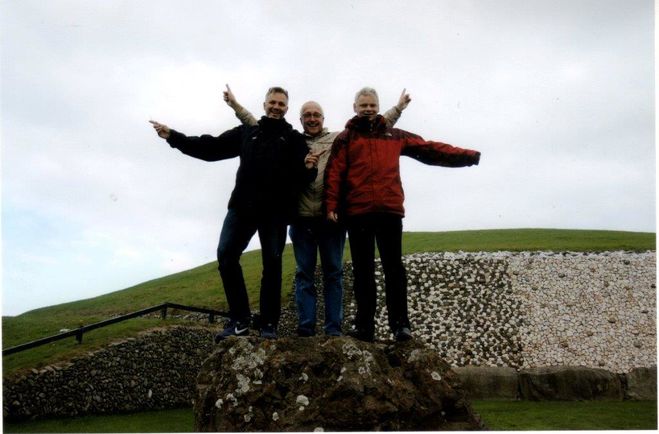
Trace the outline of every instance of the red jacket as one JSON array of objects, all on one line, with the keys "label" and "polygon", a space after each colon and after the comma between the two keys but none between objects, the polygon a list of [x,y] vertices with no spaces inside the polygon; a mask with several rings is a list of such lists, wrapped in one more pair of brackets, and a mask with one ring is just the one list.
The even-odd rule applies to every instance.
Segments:
[{"label": "red jacket", "polygon": [[369,122],[367,118],[354,117],[346,123],[346,128],[334,141],[325,176],[325,201],[326,211],[351,216],[375,212],[393,213],[404,217],[404,195],[400,177],[399,162],[400,155],[405,155],[416,159],[426,164],[450,167],[461,167],[479,164],[480,152],[472,150],[463,149],[439,142],[427,141],[415,134],[402,130],[388,127],[382,116],[378,115],[374,122]]}]

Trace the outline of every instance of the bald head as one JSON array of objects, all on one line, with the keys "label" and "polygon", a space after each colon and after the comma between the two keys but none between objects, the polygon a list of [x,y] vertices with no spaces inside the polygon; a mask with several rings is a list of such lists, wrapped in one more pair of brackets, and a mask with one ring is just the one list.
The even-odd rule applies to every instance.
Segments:
[{"label": "bald head", "polygon": [[324,115],[321,105],[314,101],[308,101],[303,104],[300,110],[300,119],[305,133],[311,136],[316,136],[322,132],[324,123]]},{"label": "bald head", "polygon": [[310,110],[320,112],[318,113],[324,114],[322,108],[319,103],[318,103],[314,101],[307,101],[301,106],[300,113],[301,118],[304,114],[306,110]]}]

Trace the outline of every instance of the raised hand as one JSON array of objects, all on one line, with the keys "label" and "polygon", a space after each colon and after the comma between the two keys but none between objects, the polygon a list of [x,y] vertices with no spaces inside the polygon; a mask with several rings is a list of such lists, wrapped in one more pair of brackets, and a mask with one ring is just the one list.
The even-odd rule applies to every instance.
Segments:
[{"label": "raised hand", "polygon": [[411,101],[411,97],[407,92],[406,94],[406,89],[403,89],[399,98],[399,100],[396,106],[400,111],[403,111],[408,106]]},{"label": "raised hand", "polygon": [[226,84],[226,89],[223,93],[223,98],[226,103],[232,108],[234,108],[238,105],[237,101],[228,84]]},{"label": "raised hand", "polygon": [[164,139],[168,139],[170,136],[170,128],[166,125],[165,125],[153,120],[149,120],[149,121],[153,126],[159,137],[163,138]]}]

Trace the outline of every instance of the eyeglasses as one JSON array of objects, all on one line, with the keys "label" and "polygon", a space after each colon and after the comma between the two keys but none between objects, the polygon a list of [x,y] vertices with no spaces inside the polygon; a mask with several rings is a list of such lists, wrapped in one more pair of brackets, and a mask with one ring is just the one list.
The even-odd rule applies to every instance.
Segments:
[{"label": "eyeglasses", "polygon": [[316,112],[312,113],[304,113],[300,116],[304,119],[310,119],[314,118],[319,119],[323,118],[323,114]]}]

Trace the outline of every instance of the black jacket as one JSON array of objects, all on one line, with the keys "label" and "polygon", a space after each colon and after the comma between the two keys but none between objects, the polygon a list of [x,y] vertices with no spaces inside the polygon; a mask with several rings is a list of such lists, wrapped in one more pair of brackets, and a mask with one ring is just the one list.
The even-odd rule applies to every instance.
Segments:
[{"label": "black jacket", "polygon": [[263,116],[256,126],[242,125],[227,131],[216,137],[210,135],[194,136],[189,137],[172,129],[167,142],[185,154],[207,161],[216,161],[240,156],[240,163],[236,176],[236,183],[227,207],[255,216],[291,218],[295,213],[298,199],[302,188],[316,177],[317,169],[305,169],[304,160],[308,150],[304,137],[283,119],[273,119]]}]

